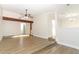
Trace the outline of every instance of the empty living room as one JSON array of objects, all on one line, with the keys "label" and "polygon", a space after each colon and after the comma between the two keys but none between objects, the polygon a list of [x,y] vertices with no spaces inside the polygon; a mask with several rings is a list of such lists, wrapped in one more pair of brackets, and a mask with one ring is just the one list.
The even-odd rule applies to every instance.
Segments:
[{"label": "empty living room", "polygon": [[0,54],[79,54],[79,4],[0,4]]}]

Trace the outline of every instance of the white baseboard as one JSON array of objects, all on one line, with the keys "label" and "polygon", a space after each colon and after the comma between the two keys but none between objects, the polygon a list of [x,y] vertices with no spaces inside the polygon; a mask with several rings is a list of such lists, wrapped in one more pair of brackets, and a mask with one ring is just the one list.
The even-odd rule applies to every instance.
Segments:
[{"label": "white baseboard", "polygon": [[72,45],[66,43],[60,42],[56,42],[59,44],[61,44],[69,47],[74,48],[79,50],[79,47]]},{"label": "white baseboard", "polygon": [[48,37],[44,36],[43,36],[32,34],[33,35],[41,38],[48,39]]}]

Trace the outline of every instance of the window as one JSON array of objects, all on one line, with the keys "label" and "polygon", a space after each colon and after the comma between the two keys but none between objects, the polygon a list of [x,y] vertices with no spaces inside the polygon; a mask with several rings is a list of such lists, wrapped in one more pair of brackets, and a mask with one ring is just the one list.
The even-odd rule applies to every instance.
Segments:
[{"label": "window", "polygon": [[26,24],[25,23],[21,23],[21,34],[24,35],[26,34]]}]

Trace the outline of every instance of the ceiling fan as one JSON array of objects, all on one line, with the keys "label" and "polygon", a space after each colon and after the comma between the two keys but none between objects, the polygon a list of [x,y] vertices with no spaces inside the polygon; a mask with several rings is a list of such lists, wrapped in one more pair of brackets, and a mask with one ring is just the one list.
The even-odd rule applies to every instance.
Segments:
[{"label": "ceiling fan", "polygon": [[32,16],[30,15],[32,14],[28,14],[27,10],[28,12],[27,8],[26,10],[25,17],[32,18],[34,17]]},{"label": "ceiling fan", "polygon": [[33,19],[33,15],[32,17],[30,13],[29,15],[27,11],[29,10],[26,9],[25,11],[27,12],[21,17],[19,18],[26,20]]}]

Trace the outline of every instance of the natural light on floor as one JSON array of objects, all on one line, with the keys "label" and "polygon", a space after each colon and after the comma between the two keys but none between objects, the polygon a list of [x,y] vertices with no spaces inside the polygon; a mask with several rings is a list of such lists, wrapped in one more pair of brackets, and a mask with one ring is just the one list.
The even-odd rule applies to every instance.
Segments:
[{"label": "natural light on floor", "polygon": [[15,35],[17,36],[12,36],[12,38],[23,37],[29,37],[29,35]]}]

